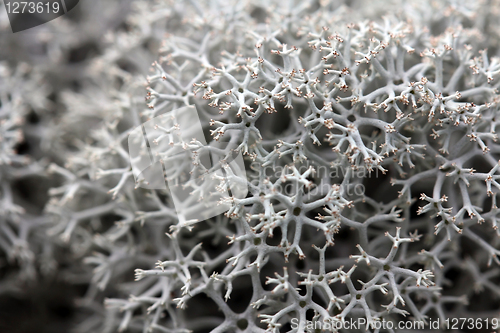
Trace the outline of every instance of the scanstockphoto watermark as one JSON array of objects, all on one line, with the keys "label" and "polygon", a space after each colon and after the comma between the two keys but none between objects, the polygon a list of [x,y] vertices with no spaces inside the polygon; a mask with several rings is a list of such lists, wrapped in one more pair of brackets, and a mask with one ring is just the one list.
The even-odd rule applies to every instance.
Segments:
[{"label": "scanstockphoto watermark", "polygon": [[[348,177],[357,179],[372,178],[378,178],[381,172],[378,168],[370,169],[363,165],[359,166],[355,169],[351,166],[347,167],[339,165],[332,165],[330,166],[321,165],[317,166],[314,166],[314,173],[317,175],[323,175],[332,179],[342,179]],[[253,174],[249,174],[249,178],[260,178],[261,176],[268,177],[274,177],[278,178],[286,174],[287,165],[263,166],[257,162],[252,162],[250,165],[251,169],[255,171]],[[305,163],[301,165],[295,165],[295,167],[299,173],[304,174],[309,168],[311,164]]]},{"label": "scanstockphoto watermark", "polygon": [[[342,193],[349,197],[363,196],[366,192],[366,188],[363,182],[368,178],[379,178],[379,169],[370,170],[362,165],[355,170],[350,167],[338,166],[340,165],[328,166],[320,165],[313,168],[314,185],[306,191],[308,195],[313,196],[324,195],[330,190],[332,183],[339,185]],[[263,166],[259,163],[253,161],[250,165],[250,169],[254,171],[247,173],[248,183],[257,187],[263,178],[276,179],[287,175],[289,172],[287,165]],[[292,195],[296,194],[296,185],[292,182],[284,182],[273,184],[273,191],[287,195]],[[304,174],[311,166],[306,162],[301,165],[294,165],[294,167],[299,174]],[[346,184],[341,181],[347,177],[351,178],[351,182]]]},{"label": "scanstockphoto watermark", "polygon": [[[264,167],[252,163],[251,167],[255,172],[246,172],[242,154],[235,144],[212,141],[207,144],[200,119],[194,105],[177,109],[149,120],[131,131],[128,138],[129,158],[137,187],[149,189],[168,190],[180,219],[186,221],[201,221],[223,213],[230,209],[233,198],[242,199],[246,197],[249,186],[259,187],[263,177],[277,179],[285,175],[290,171],[288,166]],[[364,177],[378,177],[378,170],[368,170],[362,167],[355,170],[338,166],[317,166],[314,170],[313,179],[305,194],[309,196],[322,196],[330,191],[332,183],[338,184],[343,195],[350,197],[365,195]],[[297,183],[285,181],[273,184],[273,191],[289,196],[295,195],[298,190]],[[311,166],[307,164],[293,166],[297,172],[304,174]],[[354,178],[356,180],[344,184],[341,179]]]},{"label": "scanstockphoto watermark", "polygon": [[156,117],[142,124],[131,131],[128,138],[129,158],[137,187],[149,189],[168,190],[173,201],[178,218],[185,223],[200,221],[222,214],[231,208],[232,198],[244,199],[248,192],[248,186],[245,167],[241,152],[237,152],[234,145],[212,141],[208,144],[203,132],[203,128],[195,106],[187,106]]},{"label": "scanstockphoto watermark", "polygon": [[[344,195],[348,197],[359,196],[364,196],[366,188],[364,184],[360,183],[351,183],[346,185],[342,184],[338,184],[340,188],[340,192]],[[314,184],[311,188],[307,190],[307,195],[314,197],[324,195],[329,192],[332,186],[330,182],[324,179],[320,179],[318,185]],[[297,186],[292,182],[287,182],[280,184],[273,184],[273,192],[283,194],[287,196],[294,196],[297,192]],[[250,177],[247,182],[257,188],[260,183],[259,179]]]},{"label": "scanstockphoto watermark", "polygon": [[53,20],[67,13],[75,7],[79,2],[79,0],[30,0],[26,1],[18,0],[4,0],[4,5],[13,33],[15,33],[29,29],[43,24]]},{"label": "scanstockphoto watermark", "polygon": [[291,321],[291,328],[298,330],[305,330],[305,332],[315,332],[319,331],[324,332],[336,332],[339,330],[393,330],[401,329],[414,330],[423,330],[426,326],[425,322],[421,321],[402,321],[396,322],[383,319],[379,320],[373,320],[368,322],[366,318],[359,318],[355,319],[351,318],[343,320],[312,321],[299,322],[301,321],[297,318],[293,318]]},{"label": "scanstockphoto watermark", "polygon": [[315,332],[319,331],[326,332],[330,331],[335,332],[339,330],[392,330],[440,330],[496,330],[500,329],[500,318],[469,318],[463,317],[461,318],[448,318],[444,319],[438,318],[430,318],[425,321],[388,321],[384,319],[379,320],[375,320],[368,322],[366,318],[362,318],[331,321],[312,321],[300,322],[298,318],[292,318],[291,323],[292,329],[302,329],[308,332]]}]

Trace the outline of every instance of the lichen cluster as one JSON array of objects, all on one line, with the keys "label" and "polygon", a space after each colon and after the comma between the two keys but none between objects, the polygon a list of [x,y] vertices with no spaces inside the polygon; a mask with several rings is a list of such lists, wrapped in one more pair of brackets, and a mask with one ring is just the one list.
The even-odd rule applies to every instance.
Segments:
[{"label": "lichen cluster", "polygon": [[[102,39],[85,30],[100,51],[88,57],[76,72],[78,87],[60,88],[65,79],[52,67],[30,69],[27,65],[2,65],[0,87],[0,249],[11,262],[0,289],[7,290],[25,279],[50,278],[88,287],[79,303],[78,331],[183,332],[303,332],[311,320],[333,324],[363,317],[369,323],[459,317],[498,317],[500,236],[498,210],[500,150],[496,128],[500,123],[499,3],[495,1],[389,2],[263,1],[207,2],[132,1],[129,14],[122,16],[118,31]],[[229,173],[219,181],[247,182],[248,196],[230,199],[231,208],[224,214],[204,221],[188,221],[177,215],[169,190],[152,190],[135,183],[126,140],[133,129],[147,121],[187,106],[196,106],[210,148],[222,142],[232,144],[223,154],[242,153],[247,167],[246,180]],[[208,171],[196,155],[205,148],[194,142],[177,143],[193,152],[178,170],[192,176]],[[22,200],[16,178],[44,178],[44,187],[35,194],[49,200]],[[19,151],[23,131],[39,137],[40,146],[26,154]],[[168,128],[155,142],[172,139]],[[37,122],[26,125],[36,114]]]}]

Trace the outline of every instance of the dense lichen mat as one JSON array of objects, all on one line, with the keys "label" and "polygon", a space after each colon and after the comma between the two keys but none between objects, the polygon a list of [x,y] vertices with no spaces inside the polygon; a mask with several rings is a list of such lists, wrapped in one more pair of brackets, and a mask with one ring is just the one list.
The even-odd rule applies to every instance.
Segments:
[{"label": "dense lichen mat", "polygon": [[[424,329],[482,329],[491,332],[500,329],[500,236],[497,201],[500,185],[500,147],[495,129],[500,125],[500,1],[228,1],[82,1],[66,15],[24,32],[12,33],[4,12],[0,11],[0,211],[0,329],[12,332],[321,332],[392,332]],[[189,191],[181,200],[176,196],[181,189]]]}]

